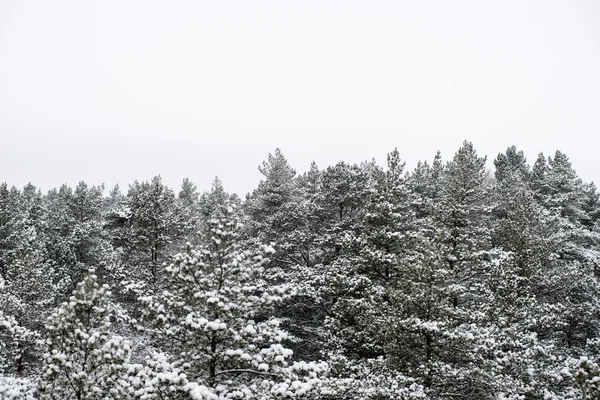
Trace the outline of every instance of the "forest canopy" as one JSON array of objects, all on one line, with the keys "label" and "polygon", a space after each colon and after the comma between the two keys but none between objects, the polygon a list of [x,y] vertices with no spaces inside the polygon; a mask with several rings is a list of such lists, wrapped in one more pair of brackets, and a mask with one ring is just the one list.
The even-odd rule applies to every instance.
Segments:
[{"label": "forest canopy", "polygon": [[600,197],[594,184],[581,181],[566,154],[539,155],[532,165],[514,145],[488,163],[467,140],[449,160],[439,153],[408,171],[397,149],[389,152],[386,166],[370,161],[354,164],[342,161],[322,169],[313,162],[305,173],[297,173],[278,148],[259,167],[263,179],[244,199],[228,192],[218,177],[204,193],[187,178],[177,191],[164,185],[159,177],[130,184],[127,193],[81,182],[74,188],[65,185],[44,194],[31,183],[22,188],[0,184],[0,399],[314,399],[318,400],[467,399],[600,399]]}]

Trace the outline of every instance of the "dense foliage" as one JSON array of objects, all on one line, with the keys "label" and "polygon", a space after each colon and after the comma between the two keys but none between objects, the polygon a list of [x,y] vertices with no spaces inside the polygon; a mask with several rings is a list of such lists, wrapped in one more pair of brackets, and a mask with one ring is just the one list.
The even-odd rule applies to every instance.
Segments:
[{"label": "dense foliage", "polygon": [[440,154],[408,171],[397,150],[388,153],[387,165],[339,163],[321,170],[314,162],[305,173],[298,174],[278,148],[258,169],[265,177],[244,200],[227,192],[218,177],[203,194],[187,178],[178,193],[163,184],[159,175],[148,182],[133,182],[125,195],[116,187],[105,196],[104,186],[63,186],[44,195],[31,184],[21,189],[0,184],[0,399],[366,399],[557,399],[600,399],[600,197],[594,184],[580,181],[567,156],[558,150],[551,158],[540,154],[532,166],[513,145],[494,159],[492,172],[470,142],[465,142],[447,163]]}]

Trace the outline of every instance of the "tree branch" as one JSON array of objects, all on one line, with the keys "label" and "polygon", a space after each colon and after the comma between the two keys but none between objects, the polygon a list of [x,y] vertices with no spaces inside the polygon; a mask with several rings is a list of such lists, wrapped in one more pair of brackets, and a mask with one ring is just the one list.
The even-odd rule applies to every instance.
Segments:
[{"label": "tree branch", "polygon": [[216,373],[215,376],[221,375],[224,374],[234,374],[247,373],[264,376],[279,377],[279,375],[271,373],[252,370],[250,369],[232,369],[228,370],[223,370]]}]

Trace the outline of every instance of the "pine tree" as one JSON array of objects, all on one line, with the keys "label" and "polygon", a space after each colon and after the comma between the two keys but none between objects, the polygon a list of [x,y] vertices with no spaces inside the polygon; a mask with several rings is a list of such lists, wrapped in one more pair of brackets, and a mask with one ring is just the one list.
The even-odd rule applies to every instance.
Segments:
[{"label": "pine tree", "polygon": [[35,351],[37,342],[41,336],[38,333],[20,325],[14,316],[5,314],[0,309],[0,374],[13,375],[17,375],[22,376],[25,371],[24,365]]},{"label": "pine tree", "polygon": [[46,250],[50,258],[60,269],[60,273],[71,280],[71,287],[81,280],[89,268],[96,266],[99,274],[105,277],[114,263],[111,246],[103,231],[102,211],[104,206],[103,186],[89,186],[84,182],[80,182],[74,190],[64,184],[58,191],[51,191],[46,198],[47,207]]},{"label": "pine tree", "polygon": [[119,185],[115,185],[104,202],[103,213],[103,227],[113,247],[121,249],[126,246],[126,239],[125,230],[126,224],[130,217],[130,211],[125,204],[125,198],[120,190]]},{"label": "pine tree", "polygon": [[75,399],[79,400],[108,399],[123,399],[127,397],[127,375],[129,352],[129,344],[121,338],[111,334],[111,311],[110,292],[107,285],[99,286],[94,270],[90,270],[83,281],[79,283],[68,302],[62,304],[58,311],[49,318],[47,326],[48,337],[46,341],[47,351],[44,356],[44,373],[38,384],[38,389],[41,399]]},{"label": "pine tree", "polygon": [[[8,336],[4,342],[4,350],[12,354],[10,363],[5,369],[20,375],[36,371],[40,359],[39,347],[36,342],[43,331],[44,320],[49,314],[57,302],[62,297],[62,293],[69,284],[68,280],[60,280],[56,270],[51,264],[44,260],[39,249],[35,249],[35,242],[33,246],[20,248],[17,253],[19,257],[8,266],[10,272],[0,286],[0,312],[9,323],[5,332]],[[23,243],[24,247],[30,243]]]},{"label": "pine tree", "polygon": [[295,180],[296,172],[289,164],[280,149],[276,149],[274,154],[269,154],[268,160],[264,162],[258,169],[263,174],[264,178],[245,202],[245,207],[250,218],[247,228],[249,236],[257,237],[260,242],[269,243],[275,243],[282,242],[281,236],[289,222],[286,207],[293,199],[296,194]]},{"label": "pine tree", "polygon": [[[102,186],[63,186],[44,195],[30,183],[20,190],[0,183],[0,399],[118,398],[163,399],[282,399],[349,400],[434,399],[565,400],[598,398],[600,347],[600,197],[594,184],[581,181],[568,157],[559,150],[550,157],[540,154],[531,168],[522,152],[512,145],[496,157],[492,175],[470,142],[465,142],[447,164],[438,152],[432,162],[421,162],[408,174],[397,150],[389,153],[387,166],[381,168],[373,161],[354,164],[343,162],[321,169],[313,162],[307,172],[298,175],[278,149],[259,167],[264,179],[243,205],[216,177],[210,190],[200,194],[190,179],[184,180],[178,196],[156,177],[149,182],[133,183],[126,198],[115,187],[105,199]],[[107,282],[116,294],[114,301],[96,281]],[[72,299],[55,310],[76,286]],[[224,210],[227,203],[242,206]],[[89,277],[88,267],[98,267]]]},{"label": "pine tree", "polygon": [[279,148],[277,148],[274,154],[269,154],[268,160],[263,162],[259,169],[265,178],[259,185],[254,195],[257,199],[256,208],[253,210],[264,216],[275,210],[290,200],[293,190],[293,179],[297,172],[289,165],[287,160]]},{"label": "pine tree", "polygon": [[9,321],[5,327],[3,352],[10,355],[6,360],[5,370],[20,375],[34,373],[39,363],[39,348],[36,343],[42,331],[45,319],[62,295],[68,283],[61,278],[56,267],[48,257],[46,249],[47,237],[44,233],[44,209],[41,196],[31,184],[22,193],[14,188],[9,192],[2,190],[4,199],[0,213],[4,218],[3,230],[7,236],[0,240],[0,257],[2,268],[0,291],[0,311],[4,316],[5,321]]},{"label": "pine tree", "polygon": [[[527,169],[521,152],[518,161],[512,164],[519,166],[503,174],[496,187],[497,205],[495,215],[493,241],[504,253],[504,257],[495,265],[487,276],[490,302],[484,307],[496,336],[495,341],[499,346],[493,351],[503,356],[498,358],[502,372],[498,378],[504,383],[503,392],[508,393],[526,395],[531,397],[566,396],[571,389],[569,384],[570,376],[563,372],[574,361],[572,350],[564,351],[564,333],[570,336],[568,348],[572,348],[577,329],[583,328],[581,321],[586,320],[590,334],[594,329],[590,327],[598,319],[589,312],[591,306],[585,306],[587,300],[595,298],[596,284],[584,276],[588,273],[577,263],[560,261],[565,231],[575,233],[579,228],[573,226],[554,203],[556,190],[550,178],[554,172],[543,156],[539,156],[530,175],[524,173]],[[570,300],[574,296],[586,300],[578,305]],[[592,293],[584,295],[581,290],[583,286]],[[580,347],[584,340],[580,338]],[[574,178],[574,173],[568,173]]]},{"label": "pine tree", "polygon": [[292,288],[291,296],[285,298],[280,311],[284,319],[284,326],[296,339],[290,345],[299,360],[315,360],[320,358],[322,353],[323,325],[325,314],[319,290],[319,281],[323,271],[323,262],[332,257],[332,249],[328,247],[324,240],[324,235],[328,227],[325,223],[325,213],[322,201],[322,173],[314,161],[307,172],[297,178],[295,196],[285,207],[286,221],[276,243],[280,253],[275,255],[268,268],[271,282],[284,282]]},{"label": "pine tree", "polygon": [[600,366],[595,362],[584,357],[579,362],[578,369],[574,377],[576,387],[581,391],[580,399],[585,400],[600,400]]},{"label": "pine tree", "polygon": [[360,218],[359,211],[367,199],[370,187],[369,183],[369,173],[367,169],[355,164],[351,165],[344,162],[341,162],[332,167],[328,167],[322,174],[323,199],[324,205],[330,214],[328,217],[339,222],[347,221],[346,226]]},{"label": "pine tree", "polygon": [[215,177],[212,183],[211,190],[201,194],[199,201],[199,211],[202,219],[199,231],[206,232],[210,229],[208,222],[219,215],[221,209],[228,204],[236,204],[232,196],[225,189],[221,180],[217,177]]},{"label": "pine tree", "polygon": [[196,248],[188,247],[174,258],[174,262],[166,269],[167,289],[161,296],[144,297],[140,300],[146,305],[143,318],[145,329],[161,342],[165,342],[163,348],[174,356],[173,368],[180,369],[186,374],[188,380],[202,386],[210,387],[213,393],[225,398],[260,398],[280,389],[284,393],[307,387],[298,381],[295,385],[289,385],[291,377],[287,361],[293,352],[282,345],[289,335],[280,328],[280,321],[268,315],[272,305],[280,301],[282,295],[276,287],[269,287],[262,277],[263,265],[268,261],[264,256],[274,251],[271,247],[263,247],[262,251],[242,250],[238,243],[241,225],[232,208],[225,210],[221,218],[211,222],[211,239],[209,245]]},{"label": "pine tree", "polygon": [[490,185],[485,168],[486,158],[478,156],[472,143],[465,141],[445,168],[441,196],[429,220],[425,218],[426,225],[421,235],[423,242],[419,247],[423,250],[413,267],[426,273],[418,281],[431,313],[422,321],[423,311],[417,313],[426,344],[425,349],[431,361],[425,371],[424,379],[433,398],[444,398],[446,393],[459,393],[464,396],[483,398],[490,397],[494,383],[485,367],[484,355],[476,350],[485,336],[479,308],[487,299],[486,274],[495,255],[491,250],[491,234],[489,224],[491,209],[488,204]]},{"label": "pine tree", "polygon": [[[399,152],[395,150],[388,155],[387,170],[371,168],[373,184],[364,208],[364,218],[360,228],[352,233],[347,233],[343,244],[345,250],[326,270],[324,280],[325,295],[333,304],[326,321],[327,335],[327,347],[336,377],[348,376],[368,382],[372,379],[379,382],[369,389],[373,395],[383,399],[419,397],[422,393],[421,387],[404,375],[407,371],[417,375],[397,361],[405,352],[404,344],[416,345],[407,339],[408,332],[397,329],[400,315],[405,316],[409,308],[399,309],[400,302],[396,303],[396,288],[407,279],[407,268],[415,259],[417,225],[414,209],[415,197],[407,185],[404,173],[404,163],[400,161]],[[392,376],[397,390],[392,389],[385,381]],[[362,375],[352,371],[361,371],[369,373]],[[415,324],[414,317],[409,324]]]},{"label": "pine tree", "polygon": [[510,146],[504,153],[500,153],[494,161],[495,170],[494,175],[497,182],[502,184],[509,183],[515,184],[518,187],[522,187],[524,182],[529,181],[530,169],[523,152],[517,150],[516,146]]},{"label": "pine tree", "polygon": [[407,184],[410,189],[415,195],[415,208],[416,216],[421,219],[433,216],[436,212],[436,208],[439,208],[439,202],[442,196],[443,184],[443,180],[445,172],[441,154],[438,150],[431,165],[426,162],[418,162],[416,168],[408,175]]},{"label": "pine tree", "polygon": [[178,195],[176,203],[176,209],[174,212],[178,219],[176,224],[180,231],[177,235],[181,238],[184,243],[190,240],[200,228],[201,221],[200,214],[199,193],[197,192],[197,188],[188,178],[184,178],[181,189]]},{"label": "pine tree", "polygon": [[133,281],[141,285],[154,286],[160,281],[159,267],[165,261],[179,230],[177,223],[177,217],[175,213],[175,196],[172,190],[163,185],[160,176],[156,176],[149,182],[135,182],[130,186],[126,200],[126,213],[127,219],[125,231],[126,242],[125,255],[125,264],[129,266],[129,281]]}]

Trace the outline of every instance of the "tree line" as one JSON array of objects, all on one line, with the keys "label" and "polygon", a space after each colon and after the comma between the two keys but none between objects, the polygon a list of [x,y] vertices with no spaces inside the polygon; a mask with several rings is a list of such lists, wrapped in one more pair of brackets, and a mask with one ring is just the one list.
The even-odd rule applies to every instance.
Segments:
[{"label": "tree line", "polygon": [[5,399],[391,399],[600,399],[600,265],[600,198],[596,187],[579,179],[568,157],[558,150],[551,158],[540,154],[532,166],[514,145],[496,156],[492,172],[467,140],[447,162],[438,151],[431,162],[420,162],[409,172],[396,149],[389,153],[384,167],[371,160],[356,164],[341,162],[321,170],[315,163],[299,175],[277,148],[259,168],[263,180],[243,199],[227,192],[217,177],[209,191],[202,192],[187,178],[177,193],[163,184],[160,177],[130,185],[125,195],[116,187],[105,197],[104,186],[64,185],[45,194],[30,184],[21,189],[0,184],[0,398]]}]

